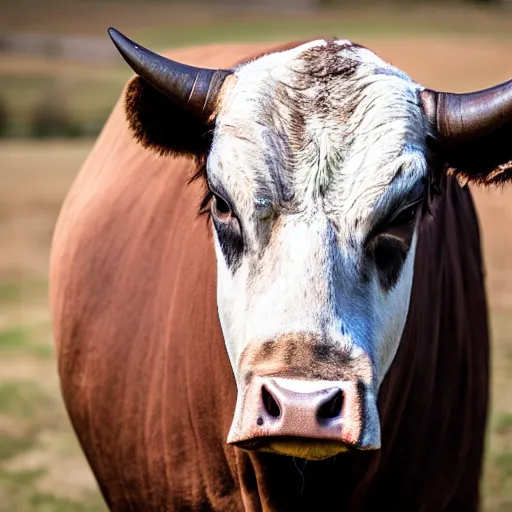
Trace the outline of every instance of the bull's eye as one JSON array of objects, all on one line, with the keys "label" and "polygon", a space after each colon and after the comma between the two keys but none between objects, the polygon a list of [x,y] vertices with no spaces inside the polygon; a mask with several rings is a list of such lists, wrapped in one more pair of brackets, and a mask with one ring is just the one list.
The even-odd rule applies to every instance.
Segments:
[{"label": "bull's eye", "polygon": [[221,218],[225,218],[231,215],[232,211],[229,205],[226,200],[219,196],[213,193],[212,208],[215,215]]},{"label": "bull's eye", "polygon": [[378,270],[380,282],[384,289],[391,289],[396,283],[400,275],[401,270],[409,249],[412,239],[417,216],[422,201],[418,201],[397,211],[385,221],[373,232],[368,245],[369,254],[375,263]]},{"label": "bull's eye", "polygon": [[409,233],[411,232],[414,227],[419,207],[421,203],[417,202],[401,210],[387,222],[381,234],[392,236],[399,238],[407,238]]},{"label": "bull's eye", "polygon": [[239,267],[240,260],[244,247],[241,225],[234,209],[228,201],[210,188],[211,198],[212,196],[210,212],[211,217],[226,264],[232,269]]},{"label": "bull's eye", "polygon": [[391,220],[390,225],[394,225],[398,226],[409,225],[413,223],[416,217],[418,206],[419,205],[415,204],[406,208],[399,213]]}]

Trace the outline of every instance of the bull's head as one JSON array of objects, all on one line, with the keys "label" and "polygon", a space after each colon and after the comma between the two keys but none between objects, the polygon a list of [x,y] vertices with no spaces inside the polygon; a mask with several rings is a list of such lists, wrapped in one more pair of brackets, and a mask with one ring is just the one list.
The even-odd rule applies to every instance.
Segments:
[{"label": "bull's head", "polygon": [[449,166],[470,180],[498,183],[510,177],[512,150],[505,137],[512,114],[512,82],[477,93],[458,95],[427,90],[365,48],[343,41],[316,41],[244,63],[229,71],[198,69],[156,55],[111,29],[109,34],[125,59],[138,75],[128,86],[126,104],[130,126],[139,142],[161,153],[193,155],[201,162],[210,193],[210,208],[218,266],[218,307],[222,330],[238,388],[238,399],[228,442],[244,447],[310,458],[324,458],[348,448],[373,449],[380,448],[380,427],[377,400],[378,389],[395,356],[407,317],[413,277],[418,222],[426,195],[437,174]]}]

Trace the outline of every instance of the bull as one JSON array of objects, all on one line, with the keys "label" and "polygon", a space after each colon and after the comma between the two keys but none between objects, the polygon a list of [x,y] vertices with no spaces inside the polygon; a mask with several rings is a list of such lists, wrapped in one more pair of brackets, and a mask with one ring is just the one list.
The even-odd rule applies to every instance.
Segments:
[{"label": "bull", "polygon": [[111,39],[136,76],[131,79],[65,200],[54,234],[50,277],[52,309],[62,395],[76,433],[110,510],[346,510],[477,511],[488,402],[489,339],[479,225],[468,185],[502,185],[512,178],[512,81],[467,95],[428,90],[366,48],[345,40],[316,40],[250,50],[244,45],[222,47],[219,52],[194,56],[200,68],[159,56],[110,28]]}]

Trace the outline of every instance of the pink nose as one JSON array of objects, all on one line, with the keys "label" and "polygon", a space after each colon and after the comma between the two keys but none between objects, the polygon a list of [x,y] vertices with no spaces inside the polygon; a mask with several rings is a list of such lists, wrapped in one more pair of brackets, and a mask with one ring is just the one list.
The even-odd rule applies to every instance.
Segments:
[{"label": "pink nose", "polygon": [[257,424],[262,425],[266,422],[280,422],[280,429],[285,429],[285,420],[288,424],[288,429],[294,428],[307,430],[310,437],[332,426],[341,419],[341,413],[344,400],[344,395],[340,388],[334,387],[325,388],[310,392],[299,392],[281,387],[275,380],[270,379],[261,386],[261,397],[254,396],[255,400],[259,398],[259,413]]},{"label": "pink nose", "polygon": [[362,449],[374,449],[380,446],[380,429],[375,430],[367,421],[367,412],[373,408],[366,403],[367,393],[357,382],[341,381],[309,381],[255,376],[246,390],[245,395],[237,406],[234,420],[227,442],[247,448],[256,448],[269,439],[294,437],[309,440],[332,441]]}]

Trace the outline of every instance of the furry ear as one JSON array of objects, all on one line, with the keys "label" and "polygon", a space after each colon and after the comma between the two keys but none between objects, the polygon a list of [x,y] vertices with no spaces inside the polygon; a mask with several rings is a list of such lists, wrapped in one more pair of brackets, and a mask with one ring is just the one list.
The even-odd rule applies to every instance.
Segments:
[{"label": "furry ear", "polygon": [[478,139],[456,149],[447,149],[444,156],[450,171],[462,182],[470,182],[480,185],[500,185],[512,181],[512,123],[508,123],[492,134]]},{"label": "furry ear", "polygon": [[141,145],[162,155],[169,155],[178,156],[183,155],[200,158],[206,154],[211,144],[212,126],[208,126],[200,119],[175,104],[142,78],[136,75],[127,85],[125,96],[125,112],[131,130],[135,138]]}]

